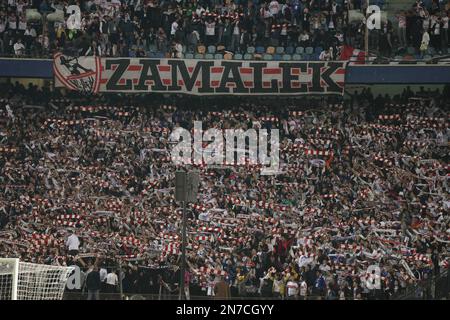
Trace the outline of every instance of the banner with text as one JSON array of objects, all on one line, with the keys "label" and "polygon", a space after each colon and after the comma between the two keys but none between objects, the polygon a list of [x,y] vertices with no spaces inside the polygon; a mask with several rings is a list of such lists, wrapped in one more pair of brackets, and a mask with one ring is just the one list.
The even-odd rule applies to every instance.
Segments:
[{"label": "banner with text", "polygon": [[181,93],[197,95],[256,95],[273,94],[290,95],[313,94],[343,94],[346,62],[340,61],[317,62],[301,61],[292,62],[286,61],[247,61],[223,60],[168,59],[128,58],[70,57],[56,53],[54,61],[55,84],[74,90],[93,93],[100,92],[118,92],[141,93],[148,92],[171,93]]}]

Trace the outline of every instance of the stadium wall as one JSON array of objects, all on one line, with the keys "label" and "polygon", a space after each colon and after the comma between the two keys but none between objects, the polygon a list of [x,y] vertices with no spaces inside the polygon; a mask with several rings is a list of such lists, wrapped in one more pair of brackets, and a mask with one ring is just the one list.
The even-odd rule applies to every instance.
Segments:
[{"label": "stadium wall", "polygon": [[[434,65],[350,65],[346,67],[345,83],[350,85],[363,84],[443,84],[450,83],[450,64],[436,64]],[[0,77],[5,78],[30,78],[53,79],[53,61],[49,59],[20,59],[4,58],[0,60]]]}]

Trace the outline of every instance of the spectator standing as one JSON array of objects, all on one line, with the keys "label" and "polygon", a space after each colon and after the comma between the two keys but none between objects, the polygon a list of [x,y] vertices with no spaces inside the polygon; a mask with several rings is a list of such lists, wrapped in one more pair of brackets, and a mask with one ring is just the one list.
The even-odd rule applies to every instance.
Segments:
[{"label": "spectator standing", "polygon": [[20,37],[14,45],[14,52],[15,56],[19,57],[24,55],[25,51],[25,47]]},{"label": "spectator standing", "polygon": [[230,288],[229,284],[226,282],[222,276],[220,276],[219,280],[215,285],[214,292],[215,290],[215,295],[214,295],[216,299],[225,300],[229,299],[231,297]]},{"label": "spectator standing", "polygon": [[74,230],[69,230],[69,236],[66,242],[66,244],[68,251],[69,255],[75,256],[78,255],[80,243],[78,236],[72,231]]},{"label": "spectator standing", "polygon": [[108,293],[116,293],[118,290],[118,277],[115,271],[116,270],[111,270],[111,272],[107,274],[106,281],[106,288]]},{"label": "spectator standing", "polygon": [[240,23],[239,20],[236,20],[232,25],[232,32],[231,47],[231,51],[236,52],[234,53],[239,52],[239,48],[241,37]]},{"label": "spectator standing", "polygon": [[286,284],[286,293],[287,299],[292,300],[294,300],[298,298],[299,285],[298,284],[295,280],[294,276],[290,275],[289,279]]},{"label": "spectator standing", "polygon": [[305,300],[307,299],[308,287],[306,282],[302,275],[300,278],[299,285],[299,296],[300,300]]},{"label": "spectator standing", "polygon": [[86,285],[88,293],[88,300],[99,300],[99,294],[101,287],[100,274],[98,270],[97,264],[93,264],[95,265],[91,266],[90,270],[87,275],[86,280]]},{"label": "spectator standing", "polygon": [[216,39],[215,32],[216,22],[212,19],[208,20],[210,21],[205,22],[205,45],[208,46],[213,45],[216,43]]},{"label": "spectator standing", "polygon": [[421,43],[420,49],[421,57],[423,57],[426,53],[428,49],[428,47],[430,40],[430,36],[427,30],[426,29],[423,33]]},{"label": "spectator standing", "polygon": [[448,28],[449,30],[449,23],[450,11],[446,13],[442,13],[441,21],[442,25],[442,31],[441,36],[442,46],[444,53],[448,49],[449,37],[449,33]]},{"label": "spectator standing", "polygon": [[398,36],[399,46],[401,47],[405,47],[407,46],[406,33],[406,16],[404,11],[402,11],[395,17],[397,17],[398,23]]}]

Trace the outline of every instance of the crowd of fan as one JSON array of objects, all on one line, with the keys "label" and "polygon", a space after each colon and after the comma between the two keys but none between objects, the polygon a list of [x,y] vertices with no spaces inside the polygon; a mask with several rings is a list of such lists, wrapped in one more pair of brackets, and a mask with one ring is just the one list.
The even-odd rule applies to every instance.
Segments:
[{"label": "crowd of fan", "polygon": [[[401,97],[374,97],[369,90],[354,94],[350,100],[325,99],[271,100],[172,98],[168,99],[109,95],[81,98],[31,86],[27,89],[17,85],[2,85],[0,107],[0,256],[19,257],[24,261],[56,265],[78,265],[87,277],[81,283],[91,299],[98,298],[98,292],[117,292],[120,277],[124,294],[176,294],[178,289],[182,214],[179,204],[174,201],[174,173],[177,168],[171,163],[169,135],[174,127],[192,128],[193,120],[203,120],[203,128],[278,128],[280,132],[280,174],[262,176],[258,166],[196,166],[201,175],[198,202],[188,206],[186,287],[190,296],[241,297],[261,296],[287,298],[356,299],[389,298],[401,293],[410,285],[438,274],[448,266],[449,231],[448,173],[448,98],[435,92],[432,99],[415,97],[407,89]],[[381,268],[379,277],[367,271],[372,264]],[[381,283],[379,290],[371,287],[378,279]]]},{"label": "crowd of fan", "polygon": [[[363,50],[364,25],[361,21],[349,19],[349,10],[365,11],[365,1],[329,0],[315,1],[287,0],[220,1],[216,0],[186,1],[130,0],[126,1],[112,0],[81,1],[37,0],[0,0],[0,54],[19,56],[48,56],[63,49],[75,55],[122,56],[148,56],[149,52],[159,52],[161,56],[180,57],[183,52],[196,52],[198,45],[208,46],[213,45],[223,52],[246,53],[248,47],[299,47],[334,48],[330,58],[338,58],[338,48],[344,44]],[[421,47],[425,52],[430,44],[439,52],[446,51],[448,42],[448,1],[423,1],[417,1],[412,7],[397,15],[398,28],[394,29],[391,21],[384,21],[380,29],[370,31],[370,50],[378,51],[385,56],[394,55],[399,47],[413,46],[418,51]],[[44,26],[41,21],[26,20],[26,8],[35,8],[43,15],[58,10],[65,10],[69,4],[79,4],[81,11],[80,30],[70,29],[64,21],[47,21]],[[382,0],[375,3],[382,8]]]}]

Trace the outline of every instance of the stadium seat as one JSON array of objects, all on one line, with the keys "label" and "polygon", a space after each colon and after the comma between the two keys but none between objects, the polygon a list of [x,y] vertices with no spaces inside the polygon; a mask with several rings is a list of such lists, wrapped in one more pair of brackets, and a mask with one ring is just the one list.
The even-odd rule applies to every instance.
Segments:
[{"label": "stadium seat", "polygon": [[214,55],[210,53],[206,53],[208,54],[205,54],[205,59],[214,59]]},{"label": "stadium seat", "polygon": [[287,47],[285,52],[287,53],[285,54],[290,54],[290,55],[294,54],[295,50],[294,47],[290,46],[288,47]]},{"label": "stadium seat", "polygon": [[407,50],[407,54],[412,55],[414,55],[416,51],[414,47],[408,47]]},{"label": "stadium seat", "polygon": [[267,54],[267,53],[263,55],[263,60],[273,60],[273,56],[271,54]]},{"label": "stadium seat", "polygon": [[182,47],[182,53],[185,54],[187,50],[187,48],[184,44]]},{"label": "stadium seat", "polygon": [[199,53],[195,54],[194,58],[197,59],[203,59],[204,57],[204,55]]},{"label": "stadium seat", "polygon": [[217,53],[214,55],[214,59],[219,60],[223,59],[223,55],[219,53]]},{"label": "stadium seat", "polygon": [[308,47],[305,49],[305,53],[309,55],[310,55],[314,53],[314,48],[312,47]]},{"label": "stadium seat", "polygon": [[290,61],[292,58],[293,57],[289,54],[285,54],[282,56],[282,60],[285,61]]},{"label": "stadium seat", "polygon": [[303,60],[303,56],[300,54],[295,54],[292,56],[292,60],[299,61]]},{"label": "stadium seat", "polygon": [[216,51],[216,47],[212,45],[210,46],[208,46],[208,53],[210,54],[214,54]]},{"label": "stadium seat", "polygon": [[266,49],[266,53],[272,55],[275,53],[275,47],[270,46]]},{"label": "stadium seat", "polygon": [[273,60],[280,61],[282,57],[280,54],[277,54],[273,55]]},{"label": "stadium seat", "polygon": [[195,56],[191,53],[186,53],[185,55],[185,59],[193,59],[194,57]]},{"label": "stadium seat", "polygon": [[297,47],[295,51],[297,54],[303,54],[305,51],[304,47]]},{"label": "stadium seat", "polygon": [[284,47],[277,47],[276,50],[276,54],[283,54],[285,49]]},{"label": "stadium seat", "polygon": [[261,54],[263,54],[265,52],[265,48],[261,46],[257,46],[259,47],[256,47],[256,53]]},{"label": "stadium seat", "polygon": [[247,53],[250,54],[254,54],[255,52],[255,47],[251,46],[250,45],[247,49]]},{"label": "stadium seat", "polygon": [[323,48],[319,46],[320,47],[315,47],[314,49],[314,53],[317,54],[319,54],[320,56],[320,54],[323,50]]},{"label": "stadium seat", "polygon": [[242,60],[243,58],[242,54],[238,53],[236,53],[233,58],[233,60]]},{"label": "stadium seat", "polygon": [[247,53],[244,55],[244,60],[252,60],[253,58],[253,54]]}]

